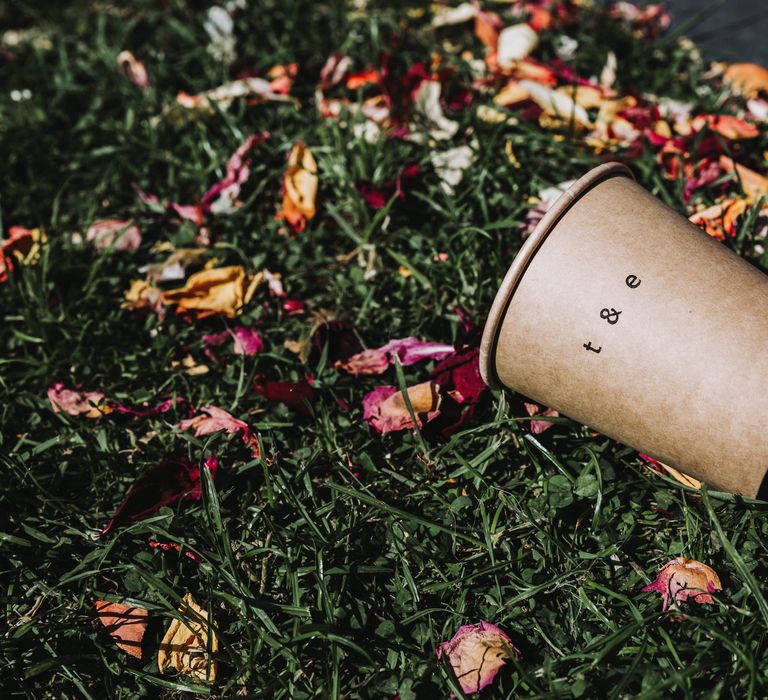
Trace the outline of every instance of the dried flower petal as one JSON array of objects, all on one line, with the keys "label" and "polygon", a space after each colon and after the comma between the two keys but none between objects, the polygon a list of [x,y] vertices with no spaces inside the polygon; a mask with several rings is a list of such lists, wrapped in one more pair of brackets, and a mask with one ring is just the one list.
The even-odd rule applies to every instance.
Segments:
[{"label": "dried flower petal", "polygon": [[440,360],[456,352],[452,345],[433,343],[419,340],[413,337],[402,339],[396,339],[378,348],[366,350],[353,355],[345,360],[339,360],[333,365],[337,369],[341,369],[351,374],[361,375],[359,374],[373,375],[383,373],[397,356],[403,366],[408,366],[424,359],[433,359]]},{"label": "dried flower petal", "polygon": [[[164,506],[169,505],[183,499],[200,500],[202,492],[200,467],[182,459],[169,459],[155,466],[135,482],[109,522],[102,530],[102,535],[108,534],[118,526],[144,519]],[[204,468],[208,469],[213,477],[218,469],[218,461],[210,456],[205,462]]]},{"label": "dried flower petal", "polygon": [[283,194],[282,209],[276,214],[276,219],[284,219],[293,230],[300,232],[306,228],[307,221],[315,216],[318,185],[317,164],[309,148],[299,142],[294,147],[289,155],[288,166],[283,178]]},{"label": "dried flower petal", "polygon": [[179,609],[180,618],[172,621],[161,642],[158,653],[158,668],[162,674],[170,667],[180,673],[205,682],[211,682],[216,679],[217,667],[216,654],[218,650],[218,638],[212,627],[208,612],[196,604],[191,593],[186,593]]},{"label": "dried flower petal", "polygon": [[723,76],[724,80],[728,83],[735,92],[751,97],[757,96],[761,92],[768,92],[768,69],[756,64],[750,63],[736,63],[728,65],[725,69]]},{"label": "dried flower petal", "polygon": [[83,415],[87,418],[96,419],[112,411],[112,406],[103,403],[106,397],[103,393],[95,391],[83,391],[66,389],[62,382],[56,382],[47,389],[48,398],[55,413],[62,412],[72,416]]},{"label": "dried flower petal", "polygon": [[198,318],[219,314],[229,318],[237,316],[251,299],[256,287],[263,279],[263,274],[248,275],[241,265],[204,270],[190,276],[183,288],[162,292],[163,303],[177,305],[178,312],[194,311]]},{"label": "dried flower petal", "polygon": [[92,243],[97,250],[103,250],[111,248],[120,251],[134,252],[138,249],[142,240],[141,231],[129,220],[105,219],[94,222],[88,229],[86,233],[86,240]]},{"label": "dried flower petal", "polygon": [[512,68],[516,62],[528,56],[538,46],[538,34],[531,26],[525,23],[521,23],[507,27],[501,31],[498,38],[497,53],[498,66],[503,69]]},{"label": "dried flower petal", "polygon": [[[378,432],[383,435],[391,432],[413,428],[414,424],[403,396],[399,389],[393,386],[381,386],[368,393],[363,399],[364,419]],[[431,380],[407,388],[407,394],[419,427],[432,420],[438,416],[441,402],[440,386]]]},{"label": "dried flower petal", "polygon": [[[542,408],[538,405],[534,403],[524,402],[524,406],[529,416],[554,417],[559,417],[559,412],[550,408]],[[535,435],[541,434],[553,426],[552,421],[542,420],[532,420],[530,423],[530,432]]]},{"label": "dried flower petal", "polygon": [[124,76],[135,85],[142,88],[150,88],[150,83],[147,71],[143,63],[137,59],[130,51],[124,50],[117,56],[117,62]]},{"label": "dried flower petal", "polygon": [[46,242],[46,237],[44,232],[41,228],[29,229],[19,226],[11,226],[8,231],[8,238],[0,243],[0,282],[6,281],[8,275],[14,268],[14,260],[24,265],[34,264],[39,257],[42,244]]},{"label": "dried flower petal", "polygon": [[97,616],[117,646],[130,655],[138,659],[142,659],[142,641],[147,628],[148,611],[145,609],[97,599],[94,602]]},{"label": "dried flower petal", "polygon": [[445,654],[465,694],[476,694],[491,683],[508,658],[519,654],[508,635],[495,625],[481,620],[481,623],[461,626],[450,641],[441,643],[436,650],[438,660]]},{"label": "dried flower petal", "polygon": [[714,602],[710,594],[722,590],[721,582],[716,572],[708,566],[694,559],[682,558],[676,558],[666,564],[660,571],[656,579],[650,584],[642,588],[643,592],[659,592],[663,599],[663,611],[691,598],[695,603],[710,604]]}]

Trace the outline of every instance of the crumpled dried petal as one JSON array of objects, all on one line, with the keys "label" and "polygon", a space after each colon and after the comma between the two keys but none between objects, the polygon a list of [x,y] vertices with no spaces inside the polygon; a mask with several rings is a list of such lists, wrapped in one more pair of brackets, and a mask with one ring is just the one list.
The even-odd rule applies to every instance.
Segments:
[{"label": "crumpled dried petal", "polygon": [[699,131],[706,127],[711,130],[730,140],[749,139],[759,136],[760,132],[757,127],[743,119],[730,115],[708,114],[706,115],[698,115],[692,120],[691,125],[694,130]]},{"label": "crumpled dried petal", "polygon": [[314,390],[311,384],[311,379],[304,379],[293,382],[284,382],[257,378],[254,382],[254,391],[272,402],[282,403],[302,415],[307,416],[311,412],[307,405],[314,401]]},{"label": "crumpled dried petal", "polygon": [[[286,94],[285,85],[282,78],[276,87],[275,82],[256,77],[249,77],[225,83],[217,87],[198,94],[192,95],[182,91],[177,94],[176,103],[181,107],[202,114],[216,112],[213,103],[222,110],[226,111],[235,99],[246,97],[259,102],[271,101],[276,102],[290,102],[291,98]],[[173,112],[169,111],[165,114],[173,116]]]},{"label": "crumpled dried petal", "polygon": [[749,97],[755,97],[761,92],[768,92],[768,69],[753,63],[735,63],[727,66],[724,71],[723,78],[731,87],[734,92],[745,95]]},{"label": "crumpled dried petal", "polygon": [[423,133],[419,132],[419,127],[423,127],[428,133],[429,138],[437,140],[446,140],[452,138],[457,132],[459,128],[459,123],[446,117],[440,103],[442,88],[441,83],[436,80],[422,80],[414,96],[413,108],[417,123],[414,131],[408,139],[421,143],[425,140]]},{"label": "crumpled dried petal", "polygon": [[450,345],[422,341],[414,337],[400,339],[395,339],[378,348],[365,350],[353,355],[345,360],[339,360],[335,362],[334,367],[356,375],[371,375],[382,374],[394,361],[396,355],[403,366],[408,366],[425,359],[433,359],[440,360],[456,352],[455,348]]},{"label": "crumpled dried petal", "polygon": [[206,215],[230,215],[240,207],[239,197],[242,186],[250,176],[250,166],[256,146],[270,137],[268,131],[257,135],[251,135],[229,158],[226,165],[226,174],[224,178],[212,186],[202,197],[199,203],[188,205],[171,202],[163,204],[157,196],[145,192],[140,188],[133,186],[141,200],[154,211],[162,212],[167,209],[182,218],[192,222],[199,227],[203,226]]},{"label": "crumpled dried petal", "polygon": [[459,628],[451,640],[441,643],[436,650],[438,660],[445,654],[465,694],[474,694],[491,684],[508,657],[518,656],[519,652],[512,643],[510,638],[503,630],[488,622],[482,621],[477,624],[464,625]]},{"label": "crumpled dried petal", "polygon": [[84,391],[65,389],[63,382],[56,382],[47,389],[48,398],[55,413],[62,412],[72,416],[82,415],[87,418],[96,419],[112,411],[112,407],[105,403],[105,395],[97,391]]},{"label": "crumpled dried petal", "polygon": [[237,419],[225,410],[214,406],[208,405],[200,408],[200,414],[191,418],[183,420],[179,423],[179,427],[183,430],[193,428],[197,437],[205,436],[223,430],[229,433],[241,431],[247,435],[249,432],[249,427],[244,421]]},{"label": "crumpled dried petal", "polygon": [[[184,499],[200,501],[202,491],[200,467],[192,464],[184,459],[169,459],[155,466],[137,480],[131,488],[111,519],[102,531],[102,535],[106,535],[119,526],[144,519],[163,507]],[[208,469],[213,477],[218,469],[218,460],[212,456],[205,460],[204,467]]]},{"label": "crumpled dried petal", "polygon": [[537,47],[539,39],[537,32],[528,24],[521,23],[504,28],[499,34],[497,48],[497,61],[500,68],[505,69],[512,68],[516,62],[526,57]]},{"label": "crumpled dried petal", "polygon": [[186,593],[179,608],[180,619],[173,619],[161,642],[158,653],[158,668],[162,674],[171,668],[178,672],[204,682],[212,682],[216,679],[217,665],[218,638],[211,625],[212,621],[207,611],[202,609],[194,600],[191,593]]},{"label": "crumpled dried petal", "polygon": [[465,2],[455,7],[451,7],[442,5],[434,5],[432,9],[433,13],[433,17],[430,24],[434,27],[440,27],[461,24],[475,18],[478,12],[478,7],[469,2]]},{"label": "crumpled dried petal", "polygon": [[718,162],[725,172],[730,173],[735,173],[742,188],[746,195],[755,199],[768,195],[768,178],[745,166],[736,162],[728,156],[722,155]]},{"label": "crumpled dried petal", "polygon": [[285,219],[288,224],[294,231],[301,232],[306,228],[306,223],[315,216],[318,185],[317,164],[310,150],[303,143],[297,142],[291,152],[288,161],[288,167],[283,178],[283,192],[282,209],[276,214],[276,219]]},{"label": "crumpled dried petal", "polygon": [[723,240],[727,237],[735,237],[737,233],[737,220],[746,210],[748,206],[748,200],[731,198],[696,212],[689,217],[689,221],[697,225],[717,240]]},{"label": "crumpled dried petal", "polygon": [[14,268],[14,260],[24,265],[34,264],[39,257],[42,244],[46,243],[46,235],[41,228],[29,229],[19,226],[11,226],[8,231],[8,238],[0,242],[0,282],[6,281],[8,275]]},{"label": "crumpled dried petal", "polygon": [[117,62],[124,76],[135,85],[142,88],[150,88],[150,82],[147,71],[143,63],[137,59],[130,51],[124,50],[117,56]]},{"label": "crumpled dried petal", "polygon": [[146,609],[95,599],[94,604],[98,618],[117,646],[130,655],[138,659],[142,659],[142,641],[147,628],[148,611]]},{"label": "crumpled dried petal", "polygon": [[[414,423],[403,396],[399,389],[394,386],[381,386],[368,393],[363,399],[364,419],[378,432],[383,435],[396,431],[414,428]],[[440,394],[440,387],[435,381],[427,381],[407,388],[407,394],[419,427],[429,422],[438,416],[442,398]]]},{"label": "crumpled dried petal", "polygon": [[149,283],[145,280],[133,280],[130,287],[124,294],[123,308],[134,310],[145,309],[153,311],[161,316],[164,314],[163,303],[163,292]]},{"label": "crumpled dried petal", "polygon": [[190,276],[183,288],[162,292],[163,303],[176,305],[178,314],[193,310],[198,318],[219,314],[231,319],[240,314],[245,306],[251,299],[256,288],[263,280],[263,274],[248,275],[242,266],[230,266],[200,271]]},{"label": "crumpled dried petal", "polygon": [[[536,416],[545,417],[559,417],[559,412],[550,408],[543,408],[534,403],[524,402],[524,406],[529,416],[533,417]],[[551,421],[543,420],[531,420],[529,424],[531,433],[537,435],[543,433],[554,425]]]},{"label": "crumpled dried petal", "polygon": [[229,434],[241,432],[244,443],[249,446],[255,458],[260,458],[260,450],[258,438],[252,434],[250,428],[244,421],[237,419],[228,412],[220,408],[208,405],[201,407],[199,415],[180,421],[178,427],[183,430],[194,429],[195,437],[202,437],[223,430]]},{"label": "crumpled dried petal", "polygon": [[475,347],[468,347],[458,352],[452,354],[438,364],[433,371],[432,378],[453,400],[460,404],[465,403],[472,405],[478,402],[488,388],[480,375],[479,364],[479,349]]},{"label": "crumpled dried petal", "polygon": [[667,474],[682,484],[691,488],[700,490],[704,483],[668,465],[663,463],[652,457],[643,453],[638,453],[638,457],[647,462],[654,471]]},{"label": "crumpled dried petal", "polygon": [[[178,542],[161,542],[154,538],[150,538],[148,541],[150,548],[159,549],[165,552],[172,551],[176,551],[177,553],[181,553],[182,547]],[[201,556],[189,549],[184,549],[184,555],[196,563],[199,564],[203,562],[203,558]]]},{"label": "crumpled dried petal", "polygon": [[430,159],[433,167],[440,180],[441,189],[449,196],[453,196],[456,187],[464,177],[464,173],[473,163],[476,157],[474,149],[468,145],[462,145],[442,151],[430,150]]},{"label": "crumpled dried petal", "polygon": [[111,248],[119,251],[134,252],[140,247],[142,239],[141,231],[131,220],[109,219],[95,221],[86,231],[86,240],[94,245],[97,250],[105,250]]},{"label": "crumpled dried petal", "polygon": [[705,604],[710,604],[714,602],[710,594],[722,590],[721,582],[716,572],[708,566],[696,560],[687,558],[676,558],[666,564],[660,571],[656,579],[650,584],[642,588],[642,592],[657,592],[662,595],[664,612],[670,607],[676,607],[678,603],[691,599],[695,602]]}]

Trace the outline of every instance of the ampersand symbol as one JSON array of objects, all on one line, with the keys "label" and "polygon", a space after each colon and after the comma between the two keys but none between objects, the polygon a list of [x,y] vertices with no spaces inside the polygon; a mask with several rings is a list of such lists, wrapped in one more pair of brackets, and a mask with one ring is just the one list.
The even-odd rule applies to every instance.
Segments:
[{"label": "ampersand symbol", "polygon": [[640,286],[641,280],[637,276],[633,275],[628,275],[625,280],[626,285],[630,288],[634,289]]},{"label": "ampersand symbol", "polygon": [[618,316],[623,312],[618,311],[613,308],[603,308],[600,313],[600,317],[605,320],[611,325],[615,325],[619,320]]}]

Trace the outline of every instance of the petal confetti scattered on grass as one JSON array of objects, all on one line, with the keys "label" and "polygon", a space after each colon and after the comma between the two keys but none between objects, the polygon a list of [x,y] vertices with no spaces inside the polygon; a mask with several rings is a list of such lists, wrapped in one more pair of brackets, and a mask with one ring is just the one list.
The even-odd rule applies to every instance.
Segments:
[{"label": "petal confetti scattered on grass", "polygon": [[190,276],[183,288],[161,292],[161,298],[165,304],[177,305],[177,313],[192,312],[199,318],[215,315],[222,315],[228,318],[232,318],[240,314],[245,306],[251,299],[256,288],[263,280],[263,274],[248,275],[241,265],[204,270]]},{"label": "petal confetti scattered on grass", "polygon": [[105,402],[105,395],[97,391],[84,391],[67,389],[62,382],[56,382],[47,389],[47,396],[55,413],[62,412],[72,416],[80,415],[92,419],[97,419],[113,410],[111,406]]},{"label": "petal confetti scattered on grass", "polygon": [[148,625],[148,611],[145,609],[97,599],[94,604],[99,621],[103,624],[107,632],[118,647],[130,655],[138,659],[142,659],[142,641]]},{"label": "petal confetti scattered on grass", "polygon": [[396,355],[403,366],[408,366],[425,359],[433,359],[440,360],[456,352],[452,345],[427,342],[413,337],[400,339],[391,340],[383,346],[363,351],[352,356],[345,360],[339,360],[334,364],[335,368],[343,370],[351,374],[362,374],[373,375],[382,374],[394,361]]},{"label": "petal confetti scattered on grass", "polygon": [[282,208],[276,215],[276,219],[284,219],[295,232],[302,232],[306,227],[306,223],[315,216],[318,185],[317,164],[311,150],[299,141],[293,148],[288,159],[288,167],[283,177],[283,193]]},{"label": "petal confetti scattered on grass", "polygon": [[172,669],[179,673],[204,682],[212,682],[216,679],[217,667],[218,638],[212,627],[212,622],[207,611],[201,608],[194,600],[191,593],[186,593],[179,608],[180,618],[172,621],[161,642],[158,653],[158,669],[162,674]]},{"label": "petal confetti scattered on grass", "polygon": [[[117,527],[144,519],[163,507],[184,499],[199,501],[202,493],[200,466],[192,464],[184,459],[169,459],[153,467],[146,473],[137,479],[109,522],[102,530],[102,535],[107,535]],[[218,461],[210,456],[202,467],[208,469],[213,477],[218,469]]]},{"label": "petal confetti scattered on grass", "polygon": [[469,694],[478,693],[492,683],[508,658],[519,655],[509,636],[498,627],[482,620],[480,623],[461,626],[451,640],[441,643],[436,650],[437,659],[446,656],[464,693]]},{"label": "petal confetti scattered on grass", "polygon": [[[378,432],[383,435],[392,432],[414,428],[414,423],[402,393],[396,386],[381,386],[368,393],[363,399],[364,419]],[[442,398],[440,394],[440,386],[431,380],[407,388],[407,394],[419,428],[434,419],[438,416]]]},{"label": "petal confetti scattered on grass", "polygon": [[687,558],[676,558],[666,564],[660,571],[656,579],[650,584],[642,588],[642,592],[657,592],[662,596],[664,612],[671,607],[676,607],[678,603],[691,599],[695,602],[703,604],[710,604],[714,602],[710,594],[722,590],[721,582],[716,572],[708,566],[696,560]]}]

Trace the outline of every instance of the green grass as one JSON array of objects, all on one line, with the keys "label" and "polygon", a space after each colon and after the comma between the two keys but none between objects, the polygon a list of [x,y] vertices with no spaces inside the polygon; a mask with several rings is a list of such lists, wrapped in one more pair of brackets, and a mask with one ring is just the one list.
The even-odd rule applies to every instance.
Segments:
[{"label": "green grass", "polygon": [[[445,697],[458,686],[434,650],[462,624],[488,620],[505,629],[522,653],[502,671],[487,696],[539,698],[765,697],[768,680],[768,609],[762,584],[768,574],[766,504],[716,495],[702,497],[647,471],[633,451],[564,418],[534,440],[518,396],[489,392],[466,427],[446,441],[406,431],[381,438],[362,421],[362,396],[379,384],[412,384],[427,378],[429,365],[393,368],[382,378],[353,377],[335,371],[319,349],[304,366],[282,343],[307,336],[312,315],[287,316],[259,290],[240,321],[258,326],[267,350],[254,357],[233,356],[198,378],[170,366],[189,352],[203,362],[201,336],[227,327],[221,319],[188,322],[121,310],[121,297],[141,265],[163,259],[150,248],[158,241],[191,246],[195,230],[143,208],[130,185],[188,203],[222,175],[227,156],[250,134],[268,130],[237,214],[212,219],[210,258],[282,273],[289,297],[350,323],[370,348],[405,335],[451,343],[463,336],[459,308],[479,327],[520,241],[518,228],[538,188],[578,176],[601,159],[566,131],[564,140],[532,123],[490,125],[478,121],[473,108],[453,115],[477,142],[478,156],[453,198],[445,195],[429,165],[429,148],[393,138],[371,145],[316,114],[312,99],[320,68],[333,50],[350,54],[360,70],[397,44],[395,62],[404,67],[441,49],[441,41],[404,3],[372,2],[368,17],[334,2],[253,0],[236,20],[239,60],[260,69],[295,60],[301,66],[294,92],[302,106],[235,102],[230,111],[181,125],[153,120],[181,89],[198,93],[231,77],[205,53],[204,2],[22,2],[0,3],[0,21],[5,28],[36,27],[51,39],[51,49],[21,47],[0,64],[1,224],[45,228],[49,241],[39,262],[0,286],[0,470],[0,586],[5,625],[0,638],[0,684],[4,697],[57,698],[212,697]],[[698,91],[705,67],[672,39],[649,44],[595,10],[566,31],[581,43],[573,65],[584,76],[599,74],[609,47],[618,52],[620,89],[695,101],[698,110],[717,111],[719,91]],[[182,411],[145,418],[109,414],[96,422],[52,412],[45,389],[58,379],[132,404],[180,394],[196,406],[213,403],[248,421],[263,442],[264,459],[252,459],[237,437],[196,438],[175,428]],[[95,537],[137,477],[168,456],[198,462],[213,453],[221,462],[215,485],[206,481],[202,502],[178,504],[102,539]],[[208,687],[156,671],[156,648],[182,596],[188,591],[214,616],[220,636],[219,681]],[[320,168],[319,214],[297,237],[279,235],[275,215],[287,150],[300,138],[311,147]],[[638,592],[670,558],[684,554],[717,570],[725,586],[712,606],[687,605],[676,614],[662,614],[659,597]],[[94,617],[93,596],[130,601],[151,611],[143,663],[116,650]],[[145,234],[136,254],[100,253],[71,244],[71,233],[104,216],[134,217]],[[312,374],[317,397],[307,418],[268,402],[250,388],[257,373],[288,381]],[[367,208],[354,182],[386,182],[413,160],[423,171],[408,199],[393,201],[385,219]],[[681,184],[663,180],[649,149],[631,162],[640,182],[682,212]],[[154,87],[143,92],[116,73],[116,54],[126,47],[147,64]],[[147,547],[149,537],[181,543],[204,558],[201,564]],[[481,54],[468,26],[448,28],[444,34]],[[767,141],[763,135],[743,151],[745,161],[759,168]],[[469,81],[468,67],[454,54],[445,55],[458,80]],[[536,58],[552,59],[552,33],[545,35]],[[749,254],[751,228],[729,244]],[[523,167],[514,168],[503,151],[509,138]],[[362,242],[367,260],[341,259]],[[25,89],[32,98],[16,102],[10,91]],[[364,277],[368,255],[376,275]],[[432,262],[445,251],[448,264]]]}]

